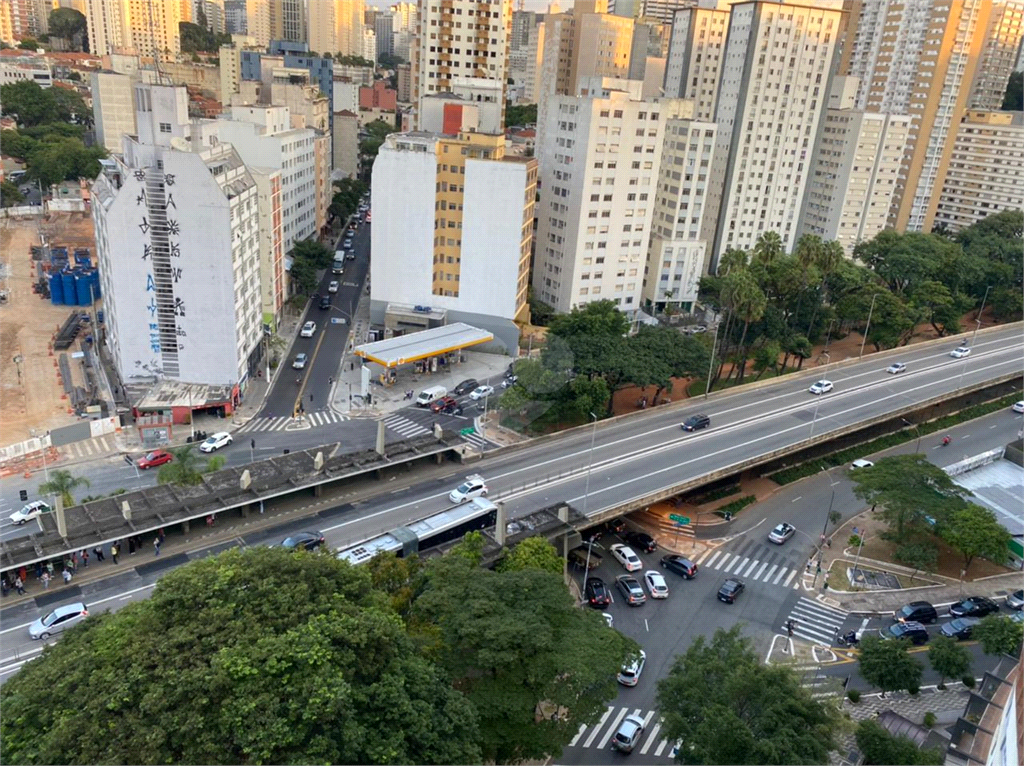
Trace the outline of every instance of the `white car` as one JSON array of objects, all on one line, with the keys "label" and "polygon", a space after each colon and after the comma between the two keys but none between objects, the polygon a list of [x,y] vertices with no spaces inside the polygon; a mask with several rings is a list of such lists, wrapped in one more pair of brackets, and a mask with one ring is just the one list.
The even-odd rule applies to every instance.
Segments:
[{"label": "white car", "polygon": [[626,686],[636,686],[642,673],[646,659],[646,653],[641,649],[638,655],[635,655],[623,665],[617,677],[619,683]]},{"label": "white car", "polygon": [[304,369],[306,365],[307,361],[307,355],[304,353],[299,353],[295,358],[292,364],[292,369]]},{"label": "white car", "polygon": [[226,432],[219,432],[212,435],[200,444],[199,448],[202,453],[210,453],[222,448],[232,443],[232,438],[230,434]]},{"label": "white car", "polygon": [[468,501],[474,498],[487,495],[488,489],[482,476],[478,475],[472,475],[467,477],[465,482],[460,485],[449,494],[449,498],[451,502],[460,504]]},{"label": "white car", "polygon": [[630,547],[622,544],[617,544],[610,547],[611,553],[627,572],[632,572],[640,570],[643,566],[642,562]]},{"label": "white car", "polygon": [[851,470],[873,467],[874,463],[871,461],[864,459],[855,459],[851,464]]},{"label": "white car", "polygon": [[813,394],[820,395],[832,391],[834,386],[832,382],[827,380],[819,380],[812,385],[808,390]]},{"label": "white car", "polygon": [[1012,411],[1016,413],[1024,413],[1024,400],[1017,402],[1012,405]]},{"label": "white car", "polygon": [[489,385],[480,385],[470,393],[470,398],[474,400],[480,400],[486,398],[494,393],[494,388]]},{"label": "white car", "polygon": [[656,599],[664,599],[669,597],[669,590],[665,579],[660,572],[653,570],[649,570],[644,573],[644,578],[646,586],[651,598]]},{"label": "white car", "polygon": [[332,280],[329,284],[328,289],[328,293],[334,294],[338,292],[339,288],[339,282],[336,280]]},{"label": "white car", "polygon": [[303,326],[300,332],[300,336],[306,338],[311,338],[315,334],[317,327],[316,323],[313,321],[307,321]]},{"label": "white car", "polygon": [[10,520],[16,525],[20,525],[37,518],[43,514],[50,512],[51,508],[46,502],[40,501],[35,501],[26,505],[21,509],[10,515]]},{"label": "white car", "polygon": [[964,358],[970,355],[971,351],[971,348],[967,346],[960,346],[950,352],[950,356],[957,359]]},{"label": "white car", "polygon": [[892,364],[887,368],[886,367],[886,372],[890,374],[897,374],[906,371],[906,364],[897,362]]}]

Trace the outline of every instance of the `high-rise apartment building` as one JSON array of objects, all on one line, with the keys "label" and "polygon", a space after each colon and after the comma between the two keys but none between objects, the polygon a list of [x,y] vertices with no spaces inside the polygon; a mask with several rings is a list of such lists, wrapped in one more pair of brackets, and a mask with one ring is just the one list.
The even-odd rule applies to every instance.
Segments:
[{"label": "high-rise apartment building", "polygon": [[798,235],[799,216],[810,171],[813,151],[827,104],[842,15],[840,4],[824,0],[808,3],[753,0],[733,3],[719,77],[719,90],[714,120],[718,128],[718,144],[711,168],[695,168],[697,184],[708,183],[708,208],[703,239],[714,242],[711,258],[716,269],[718,257],[729,248],[752,249],[763,232],[777,231],[787,252],[793,248]]},{"label": "high-rise apartment building", "polygon": [[644,5],[643,18],[660,22],[666,24],[672,24],[675,13],[680,10],[697,6],[697,0],[645,0]]},{"label": "high-rise apartment building", "polygon": [[823,128],[812,158],[810,175],[801,215],[799,234],[814,234],[826,241],[838,241],[848,257],[852,257],[854,246],[859,242],[871,239],[885,229],[911,125],[909,115],[890,115],[865,112],[855,108],[857,82],[854,77],[835,77]]},{"label": "high-rise apartment building", "polygon": [[134,88],[140,78],[111,72],[102,71],[91,73],[91,91],[93,103],[93,119],[97,142],[104,147],[112,154],[121,154],[124,136],[136,135],[136,124],[134,102]]},{"label": "high-rise apartment building", "polygon": [[224,144],[197,151],[189,143],[188,99],[184,87],[137,85],[135,102],[138,136],[126,139],[123,155],[107,161],[92,190],[92,208],[106,319],[106,344],[123,381],[166,379],[196,384],[237,386],[236,395],[260,367],[262,344],[259,253],[259,211],[256,184],[232,146]]},{"label": "high-rise apartment building", "polygon": [[40,0],[0,0],[0,41],[12,46],[25,39],[36,39],[47,31],[48,23],[49,4]]},{"label": "high-rise apartment building", "polygon": [[363,0],[317,0],[309,5],[309,49],[315,53],[348,56],[360,56],[364,55],[363,38],[365,6]]},{"label": "high-rise apartment building", "polygon": [[713,121],[717,104],[726,38],[729,28],[731,0],[700,0],[697,7],[676,11],[670,37],[665,83],[665,96],[694,100],[695,105],[694,119]]},{"label": "high-rise apartment building", "polygon": [[539,96],[539,77],[541,69],[544,46],[543,42],[545,27],[539,20],[537,14],[529,11],[514,11],[513,16],[512,39],[509,57],[509,77],[511,84],[509,100],[515,103],[537,103]]},{"label": "high-rise apartment building", "polygon": [[192,4],[186,0],[88,0],[86,17],[90,51],[99,56],[121,53],[155,57],[173,62],[180,51],[179,23],[193,21]]},{"label": "high-rise apartment building", "polygon": [[390,134],[381,147],[373,166],[372,205],[374,213],[371,270],[371,320],[395,332],[424,321],[423,306],[440,325],[462,321],[489,330],[509,350],[517,348],[520,331],[514,322],[528,319],[529,268],[537,178],[537,160],[505,155],[504,135],[475,132],[445,135],[418,133]]},{"label": "high-rise apartment building", "polygon": [[532,282],[536,297],[562,313],[596,300],[612,299],[623,311],[639,309],[663,148],[663,132],[667,118],[677,103],[642,100],[642,82],[596,78],[581,84],[581,96],[551,95],[536,151],[540,161],[542,197],[537,215],[538,223]]},{"label": "high-rise apartment building", "polygon": [[997,212],[1024,209],[1024,112],[980,112],[968,111],[959,127],[936,210],[935,223],[951,232],[957,232]]},{"label": "high-rise apartment building", "polygon": [[361,51],[360,55],[365,59],[369,61],[376,61],[377,52],[376,33],[371,27],[362,26],[361,47]]},{"label": "high-rise apartment building", "polygon": [[976,69],[967,109],[977,111],[996,111],[1001,108],[1010,74],[1014,71],[1024,34],[1024,0],[993,0],[989,22],[985,30],[982,58]]},{"label": "high-rise apartment building", "polygon": [[911,115],[911,130],[888,223],[897,230],[930,231],[957,128],[968,104],[971,88],[985,48],[985,34],[992,12],[993,0],[908,0],[898,3],[893,0],[846,0],[848,30],[839,71],[860,79],[856,108],[878,113]]},{"label": "high-rise apartment building", "polygon": [[374,29],[377,44],[375,62],[380,55],[385,54],[391,55],[393,52],[393,31],[394,17],[389,13],[380,12],[375,15],[374,22]]},{"label": "high-rise apartment building", "polygon": [[495,0],[491,2],[478,2],[474,0],[419,0],[415,33],[412,42],[413,101],[418,106],[423,97],[452,90],[454,85],[470,86],[483,98],[504,106],[511,32],[512,0]]},{"label": "high-rise apartment building", "polygon": [[[262,46],[267,46],[272,39],[296,43],[307,43],[309,31],[304,0],[246,0],[246,20],[247,34],[256,39],[257,43]],[[331,0],[315,0],[314,9],[322,3],[327,3]]]},{"label": "high-rise apartment building", "polygon": [[195,14],[196,24],[200,23],[199,15],[201,11],[206,23],[205,26],[216,34],[226,34],[226,15],[225,0],[195,0]]}]

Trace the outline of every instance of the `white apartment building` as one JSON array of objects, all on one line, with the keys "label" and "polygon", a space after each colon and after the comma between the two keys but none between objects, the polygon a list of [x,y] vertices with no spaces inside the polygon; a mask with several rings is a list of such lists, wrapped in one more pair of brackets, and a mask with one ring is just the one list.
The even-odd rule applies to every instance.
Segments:
[{"label": "white apartment building", "polygon": [[700,278],[704,275],[708,243],[701,239],[705,209],[706,186],[697,182],[699,170],[709,168],[713,160],[717,140],[715,123],[692,119],[696,107],[693,101],[679,100],[665,124],[660,169],[654,199],[649,248],[642,293],[644,309],[662,311],[669,305],[684,311],[690,311],[697,299]]},{"label": "white apartment building", "polygon": [[376,61],[376,34],[374,30],[368,27],[362,27],[361,44],[361,56],[370,61]]},{"label": "white apartment building", "polygon": [[42,57],[30,56],[7,58],[0,60],[0,85],[6,85],[26,81],[33,82],[43,88],[50,88],[53,83],[52,71],[48,63]]},{"label": "white apartment building", "polygon": [[411,55],[413,79],[413,101],[418,108],[423,97],[451,90],[456,83],[468,86],[483,85],[498,86],[496,101],[505,107],[504,91],[507,81],[511,32],[512,0],[499,0],[489,3],[479,3],[474,0],[420,0],[418,4],[417,24],[412,38]]},{"label": "white apartment building", "polygon": [[714,122],[718,125],[718,145],[710,172],[698,173],[697,182],[709,184],[704,240],[711,241],[711,230],[717,218],[712,255],[714,269],[719,256],[729,248],[752,249],[763,232],[777,231],[787,252],[794,247],[798,234],[799,216],[810,171],[812,154],[827,104],[834,58],[843,14],[837,2],[818,0],[813,4],[754,1],[733,3],[723,56]]},{"label": "white apartment building", "polygon": [[811,173],[802,211],[799,234],[814,234],[826,241],[838,241],[848,257],[852,257],[854,247],[858,242],[871,239],[885,229],[911,127],[910,115],[890,115],[865,112],[855,108],[856,78],[839,76],[835,78],[822,132],[812,159]]},{"label": "white apartment building", "polygon": [[[314,0],[308,4],[309,18],[309,41],[310,50],[318,54],[364,55],[364,17],[365,5],[363,0]],[[369,60],[376,61],[376,56],[368,56]]]},{"label": "white apartment building", "polygon": [[714,120],[726,39],[729,27],[731,0],[700,0],[697,7],[675,11],[670,38],[664,88],[666,96],[693,100],[695,105],[694,120]]},{"label": "white apartment building", "polygon": [[529,267],[537,180],[537,160],[506,155],[504,135],[470,131],[453,136],[417,132],[389,134],[373,165],[372,201],[371,320],[398,335],[419,327],[464,322],[491,331],[507,351],[518,347],[519,330],[514,322],[528,320]]},{"label": "white apartment building", "polygon": [[247,166],[281,171],[282,232],[285,251],[289,252],[295,242],[315,236],[317,232],[317,177],[314,130],[309,128],[291,129],[290,110],[286,107],[253,105],[249,106],[234,106],[218,119],[204,121],[198,125],[192,141],[200,140],[202,146],[211,145],[215,142],[231,143]]},{"label": "white apartment building", "polygon": [[1009,77],[1014,70],[1024,33],[1024,0],[993,0],[991,13],[984,34],[984,44],[981,60],[977,66],[968,104],[968,109],[978,111],[997,111],[1001,108]]},{"label": "white apartment building", "polygon": [[91,89],[93,104],[93,116],[97,142],[106,148],[112,154],[121,152],[124,137],[136,135],[136,116],[134,106],[134,94],[135,84],[140,81],[138,77],[110,72],[92,72],[91,77]]},{"label": "white apartment building", "polygon": [[943,225],[951,232],[957,232],[992,214],[1006,210],[1024,210],[1024,112],[979,112],[969,111],[959,127],[935,216],[935,226]]},{"label": "white apartment building", "polygon": [[260,318],[259,217],[256,184],[232,146],[223,144],[200,151],[191,151],[188,136],[187,96],[183,87],[136,85],[138,136],[125,139],[122,155],[105,163],[105,170],[92,186],[92,207],[100,275],[102,281],[109,350],[124,382],[159,379],[211,385],[241,385],[259,369],[262,334]]},{"label": "white apartment building", "polygon": [[656,20],[662,23],[671,24],[675,13],[684,8],[691,8],[697,5],[697,0],[644,0],[643,5],[643,17],[650,19]]},{"label": "white apartment building", "polygon": [[536,152],[540,160],[542,197],[539,208],[533,284],[536,297],[563,313],[593,301],[611,299],[625,312],[639,309],[663,144],[663,129],[674,102],[642,101],[642,82],[597,78],[583,85],[580,96],[552,95]]},{"label": "white apartment building", "polygon": [[513,83],[515,95],[511,100],[516,103],[538,103],[539,95],[539,77],[542,65],[544,46],[545,24],[537,22],[537,15],[530,12],[516,12],[513,19],[519,22],[514,27],[513,41],[509,55],[509,76]]}]

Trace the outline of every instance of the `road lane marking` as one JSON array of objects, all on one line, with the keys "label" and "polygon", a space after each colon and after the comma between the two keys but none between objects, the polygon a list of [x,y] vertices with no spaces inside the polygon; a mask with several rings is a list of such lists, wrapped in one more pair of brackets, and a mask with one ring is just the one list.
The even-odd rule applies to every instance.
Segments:
[{"label": "road lane marking", "polygon": [[[622,719],[626,716],[628,708],[622,708],[612,725],[604,736],[600,741],[598,745],[598,749],[603,749],[617,730]],[[632,715],[637,715],[641,712],[640,709],[636,709]]]},{"label": "road lane marking", "polygon": [[[609,706],[598,722],[594,727],[594,729],[591,734],[585,742],[583,747],[589,748],[600,732],[607,719],[614,709],[613,707]],[[625,709],[620,714],[619,718],[623,717],[625,713]]]},{"label": "road lane marking", "polygon": [[[718,550],[720,551],[715,551],[711,557],[711,559],[707,562],[706,566],[710,568],[714,563],[717,558],[722,555],[722,551]],[[707,553],[703,554],[707,556]]]},{"label": "road lane marking", "polygon": [[640,755],[646,755],[652,744],[658,742],[657,736],[662,724],[659,721],[651,730],[646,741],[640,751]]}]

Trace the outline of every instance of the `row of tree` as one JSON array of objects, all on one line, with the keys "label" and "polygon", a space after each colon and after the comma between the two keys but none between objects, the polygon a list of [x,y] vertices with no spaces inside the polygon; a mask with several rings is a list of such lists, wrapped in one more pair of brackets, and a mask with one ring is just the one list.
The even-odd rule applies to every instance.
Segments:
[{"label": "row of tree", "polygon": [[783,373],[792,357],[799,368],[816,344],[840,337],[855,329],[867,332],[867,342],[877,350],[908,344],[917,325],[928,321],[940,336],[961,332],[961,316],[984,301],[1000,322],[1021,319],[1024,272],[1020,242],[1024,229],[1024,213],[1018,210],[993,215],[951,237],[940,233],[898,233],[889,229],[855,247],[853,260],[845,258],[840,245],[809,234],[800,238],[791,254],[785,253],[778,233],[764,232],[751,252],[730,249],[721,257],[716,274],[702,278],[699,299],[725,314],[719,338],[717,382],[728,367],[727,377],[742,383],[751,359],[755,370]]}]

